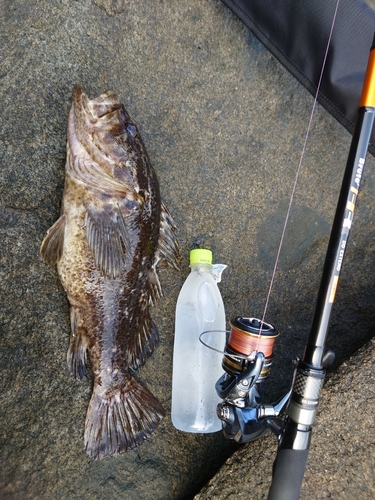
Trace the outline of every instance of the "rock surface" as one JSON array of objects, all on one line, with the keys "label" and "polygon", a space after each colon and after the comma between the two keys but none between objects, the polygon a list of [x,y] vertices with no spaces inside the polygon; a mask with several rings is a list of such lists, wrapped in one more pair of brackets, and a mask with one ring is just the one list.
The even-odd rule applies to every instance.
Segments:
[{"label": "rock surface", "polygon": [[[28,2],[4,0],[0,5],[2,52],[0,88],[2,97],[1,130],[0,210],[1,446],[0,498],[115,499],[191,499],[237,447],[220,435],[186,435],[175,430],[169,419],[170,406],[174,313],[178,292],[188,272],[188,254],[191,247],[208,245],[213,251],[215,261],[229,264],[221,285],[228,319],[237,315],[262,315],[277,248],[313,101],[312,97],[301,87],[219,0],[166,1],[128,0],[32,0]],[[83,450],[83,425],[91,390],[90,381],[74,381],[67,372],[66,357],[70,327],[68,305],[54,267],[45,266],[38,254],[43,235],[58,217],[64,178],[66,122],[73,85],[81,84],[91,98],[108,88],[114,88],[139,127],[160,182],[162,195],[177,223],[183,260],[180,273],[165,268],[159,272],[165,293],[152,312],[161,334],[161,344],[138,375],[164,405],[168,414],[152,438],[135,451],[112,460],[92,462]],[[318,105],[314,119],[287,233],[266,318],[280,331],[272,374],[267,384],[267,398],[274,399],[288,387],[292,372],[290,360],[301,353],[308,333],[324,255],[350,141],[350,135]],[[337,353],[336,367],[373,336],[375,279],[374,252],[375,160],[369,156],[331,324],[329,344]],[[254,444],[262,455],[263,442]],[[346,421],[345,414],[339,414],[344,429]]]}]

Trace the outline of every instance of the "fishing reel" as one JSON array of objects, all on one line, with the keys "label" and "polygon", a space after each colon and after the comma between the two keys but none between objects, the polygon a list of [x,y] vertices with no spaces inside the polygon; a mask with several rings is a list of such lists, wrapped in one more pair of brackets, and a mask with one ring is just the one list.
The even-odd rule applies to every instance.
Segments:
[{"label": "fishing reel", "polygon": [[228,439],[232,439],[239,443],[249,442],[259,438],[270,430],[279,436],[282,424],[281,419],[277,418],[289,400],[291,390],[276,403],[267,405],[262,403],[262,383],[269,375],[273,357],[273,346],[278,333],[273,326],[255,318],[236,317],[231,323],[230,335],[224,350],[222,366],[225,371],[223,375],[216,383],[216,393],[224,401],[217,406],[217,414],[222,423],[224,434]]}]

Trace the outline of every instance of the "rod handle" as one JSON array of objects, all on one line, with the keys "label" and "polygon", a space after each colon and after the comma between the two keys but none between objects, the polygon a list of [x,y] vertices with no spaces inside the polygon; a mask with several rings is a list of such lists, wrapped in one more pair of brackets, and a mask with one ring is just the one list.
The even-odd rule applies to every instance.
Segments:
[{"label": "rod handle", "polygon": [[271,487],[268,496],[268,500],[299,500],[301,487],[305,470],[309,449],[298,450],[290,449],[279,449],[273,466],[273,474]]}]

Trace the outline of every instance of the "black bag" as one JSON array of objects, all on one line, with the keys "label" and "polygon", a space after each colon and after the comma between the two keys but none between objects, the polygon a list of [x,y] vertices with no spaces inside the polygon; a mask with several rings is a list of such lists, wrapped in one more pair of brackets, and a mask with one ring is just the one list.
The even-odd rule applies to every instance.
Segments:
[{"label": "black bag", "polygon": [[[336,6],[336,0],[222,0],[286,68],[315,96]],[[368,58],[375,30],[375,12],[363,0],[340,0],[330,46],[319,93],[318,100],[349,132],[353,132]],[[372,133],[369,150],[375,156],[375,128]]]}]

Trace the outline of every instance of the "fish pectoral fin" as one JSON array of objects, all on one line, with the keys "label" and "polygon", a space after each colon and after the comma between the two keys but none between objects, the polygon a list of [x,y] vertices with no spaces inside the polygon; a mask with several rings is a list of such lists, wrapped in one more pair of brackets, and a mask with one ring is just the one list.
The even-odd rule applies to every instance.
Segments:
[{"label": "fish pectoral fin", "polygon": [[101,271],[105,275],[112,278],[118,277],[122,271],[130,266],[133,257],[133,253],[126,224],[119,208],[114,209],[110,212],[100,212],[89,207],[87,211],[86,220],[86,235],[89,246],[94,256],[95,262],[97,266]]},{"label": "fish pectoral fin", "polygon": [[153,432],[164,416],[164,409],[158,400],[146,389],[128,374],[126,374],[124,385],[106,390],[96,383],[86,416],[84,440],[86,450],[92,459],[99,460],[109,456],[114,456],[133,449],[143,443]]},{"label": "fish pectoral fin", "polygon": [[156,253],[156,264],[158,259],[163,259],[172,267],[179,270],[179,259],[180,261],[178,241],[175,234],[177,227],[172,218],[164,202],[162,200],[161,207],[160,228],[158,244],[158,250]]},{"label": "fish pectoral fin", "polygon": [[66,221],[66,216],[64,213],[48,230],[46,235],[41,245],[40,249],[40,253],[47,264],[54,264],[59,261],[62,255],[63,251],[64,237]]}]

